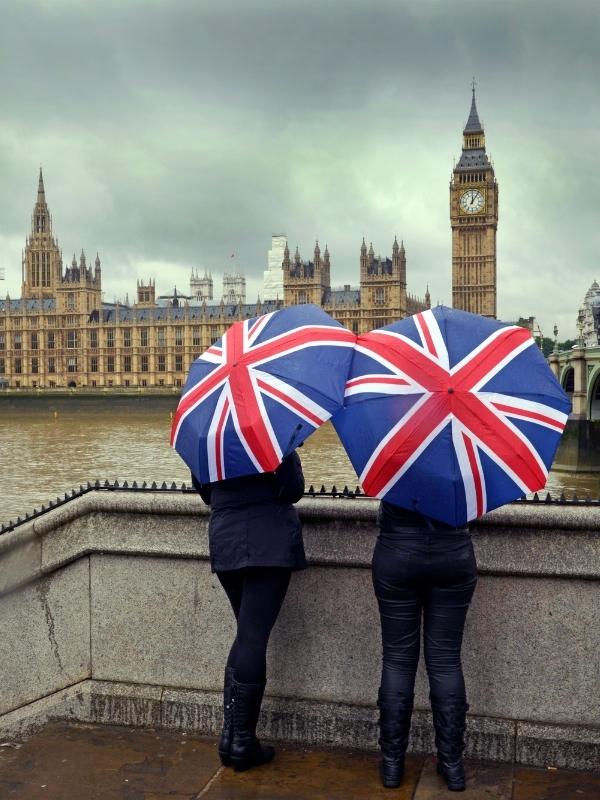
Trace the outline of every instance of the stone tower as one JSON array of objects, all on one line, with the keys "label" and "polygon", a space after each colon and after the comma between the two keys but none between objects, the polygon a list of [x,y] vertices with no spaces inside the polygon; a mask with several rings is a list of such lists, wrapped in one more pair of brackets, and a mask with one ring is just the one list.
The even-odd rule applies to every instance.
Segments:
[{"label": "stone tower", "polygon": [[156,305],[155,280],[151,279],[146,283],[138,279],[137,284],[136,305],[139,307],[153,307]]},{"label": "stone tower", "polygon": [[497,313],[496,234],[498,218],[498,187],[492,166],[486,154],[484,130],[478,115],[475,98],[475,86],[473,85],[471,109],[463,134],[462,154],[453,172],[450,184],[450,216],[452,231],[452,303],[455,308],[495,318]]},{"label": "stone tower", "polygon": [[395,320],[390,317],[389,310],[393,308],[399,320],[407,315],[406,268],[406,255],[403,241],[399,245],[396,236],[392,248],[392,258],[376,256],[372,245],[367,249],[364,237],[360,250],[360,281],[361,303],[367,311],[370,328],[382,327]]},{"label": "stone tower", "polygon": [[298,248],[296,248],[294,258],[290,259],[289,249],[286,243],[282,265],[284,277],[284,301],[285,305],[312,303],[318,306],[323,306],[330,291],[330,255],[326,244],[323,256],[317,240],[314,250],[313,261],[302,261]]},{"label": "stone tower", "polygon": [[83,249],[78,262],[74,253],[71,265],[63,272],[62,255],[52,231],[52,220],[46,201],[42,171],[40,167],[37,196],[32,216],[32,226],[23,255],[22,297],[41,300],[55,298],[57,305],[57,309],[63,312],[86,314],[101,306],[101,264],[98,254],[93,267],[88,265]]},{"label": "stone tower", "polygon": [[245,304],[246,300],[246,280],[244,275],[240,272],[230,273],[226,272],[223,276],[223,281],[222,302],[226,304],[230,304],[234,305]]},{"label": "stone tower", "polygon": [[62,280],[62,257],[57,243],[52,232],[52,219],[46,201],[42,171],[40,167],[37,196],[31,220],[31,233],[26,240],[26,246],[23,254],[22,275],[22,297],[42,299],[55,297],[56,289]]},{"label": "stone tower", "polygon": [[213,279],[210,271],[204,270],[204,276],[201,278],[197,269],[192,271],[190,282],[190,294],[196,299],[200,301],[213,300]]}]

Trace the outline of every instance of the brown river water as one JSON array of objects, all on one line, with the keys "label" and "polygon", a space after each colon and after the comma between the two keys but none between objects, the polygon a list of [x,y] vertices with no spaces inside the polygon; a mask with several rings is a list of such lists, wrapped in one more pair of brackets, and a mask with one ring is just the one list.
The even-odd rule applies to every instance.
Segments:
[{"label": "brown river water", "polygon": [[[88,481],[100,480],[175,482],[189,482],[189,472],[180,458],[169,446],[170,419],[178,399],[172,397],[66,398],[19,398],[16,402],[0,397],[0,523],[5,523]],[[347,484],[352,489],[357,483],[357,477],[331,425],[327,424],[310,438],[300,452],[307,485],[314,484],[317,489],[323,484],[329,490],[334,483],[339,490]],[[565,492],[568,496],[575,491],[581,497],[590,491],[596,500],[600,493],[600,476],[568,473],[551,473],[547,487],[551,494]]]}]

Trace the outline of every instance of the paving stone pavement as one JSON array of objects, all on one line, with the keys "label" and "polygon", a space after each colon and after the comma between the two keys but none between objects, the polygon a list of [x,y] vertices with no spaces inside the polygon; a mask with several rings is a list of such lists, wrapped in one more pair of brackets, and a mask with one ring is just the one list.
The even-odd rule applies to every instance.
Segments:
[{"label": "paving stone pavement", "polygon": [[169,732],[85,725],[52,724],[24,742],[0,742],[0,800],[168,800],[349,800],[439,800],[460,797],[466,800],[596,800],[600,797],[600,775],[564,770],[529,768],[517,765],[466,761],[468,790],[460,795],[447,791],[435,770],[435,759],[429,756],[410,755],[407,759],[406,773],[402,786],[396,790],[384,789],[379,782],[376,753],[308,749],[279,745],[276,761],[272,764],[240,774],[220,766],[214,740]]}]

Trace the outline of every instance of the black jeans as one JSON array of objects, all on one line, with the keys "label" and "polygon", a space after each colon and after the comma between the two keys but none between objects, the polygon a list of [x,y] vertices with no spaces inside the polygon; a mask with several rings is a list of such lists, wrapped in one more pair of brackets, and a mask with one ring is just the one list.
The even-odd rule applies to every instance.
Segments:
[{"label": "black jeans", "polygon": [[231,604],[237,623],[237,633],[229,654],[227,666],[234,669],[235,679],[240,683],[256,684],[265,682],[266,676],[266,652],[269,638],[285,597],[292,572],[286,568],[251,567],[235,570],[217,572],[217,576],[223,587]]},{"label": "black jeans", "polygon": [[372,566],[373,583],[380,610],[383,648],[382,693],[412,695],[419,657],[421,617],[424,623],[424,653],[432,697],[442,699],[450,697],[465,698],[465,687],[460,655],[465,619],[477,580],[477,568],[470,535],[466,532],[440,531],[407,527],[403,530],[381,531],[374,552]]}]

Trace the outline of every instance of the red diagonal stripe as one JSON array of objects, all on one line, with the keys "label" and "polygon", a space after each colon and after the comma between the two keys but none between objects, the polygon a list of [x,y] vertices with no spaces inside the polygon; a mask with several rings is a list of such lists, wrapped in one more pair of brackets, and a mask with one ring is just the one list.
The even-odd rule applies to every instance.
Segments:
[{"label": "red diagonal stripe", "polygon": [[406,463],[437,426],[438,426],[449,413],[448,394],[436,393],[430,397],[418,411],[390,439],[382,449],[362,481],[363,487],[366,493],[372,496],[377,496],[395,475]]},{"label": "red diagonal stripe", "polygon": [[225,399],[218,422],[215,437],[215,456],[217,471],[217,480],[223,480],[225,476],[222,467],[222,431],[229,412],[229,403],[228,399]]},{"label": "red diagonal stripe", "polygon": [[325,346],[329,343],[345,342],[352,343],[356,342],[356,336],[349,331],[341,328],[330,327],[320,328],[311,326],[303,330],[293,331],[273,341],[267,341],[253,346],[243,357],[243,362],[249,366],[257,361],[272,357],[280,356],[289,349],[316,342]]},{"label": "red diagonal stripe", "polygon": [[350,380],[346,384],[346,388],[354,387],[365,383],[403,385],[409,385],[407,381],[400,377],[378,375],[373,377],[358,378]]},{"label": "red diagonal stripe", "polygon": [[280,460],[271,440],[270,433],[266,426],[256,397],[255,390],[246,367],[238,364],[232,367],[229,379],[232,398],[241,430],[261,469],[266,472],[275,470],[279,464]]},{"label": "red diagonal stripe", "polygon": [[480,517],[484,513],[483,502],[483,491],[480,472],[472,440],[463,432],[463,438],[471,472],[473,477],[476,499],[476,509],[477,517]]},{"label": "red diagonal stripe", "polygon": [[267,383],[261,379],[257,379],[257,383],[259,387],[265,390],[270,394],[280,399],[285,402],[285,404],[293,408],[310,420],[317,428],[324,422],[311,411],[283,392]]},{"label": "red diagonal stripe", "polygon": [[459,370],[452,377],[452,384],[456,389],[469,390],[489,373],[495,367],[515,350],[524,342],[531,339],[531,333],[523,328],[509,328],[490,342],[479,352],[473,355],[471,359]]},{"label": "red diagonal stripe", "polygon": [[208,396],[216,387],[226,379],[229,372],[229,365],[222,365],[204,378],[191,390],[181,399],[174,416],[171,431],[171,446],[173,446],[174,437],[180,421],[183,415],[197,402],[204,397]]},{"label": "red diagonal stripe", "polygon": [[203,379],[181,399],[176,411],[171,428],[171,447],[173,444],[174,436],[182,416],[194,405],[200,400],[206,398],[228,374],[236,358],[243,354],[243,322],[237,322],[228,330],[223,338],[226,342],[227,362],[215,370]]},{"label": "red diagonal stripe", "polygon": [[358,345],[361,345],[394,365],[418,384],[428,391],[436,391],[445,390],[449,382],[448,372],[418,350],[412,347],[399,338],[375,331],[358,337]]},{"label": "red diagonal stripe", "polygon": [[423,314],[419,313],[417,316],[425,341],[427,348],[431,354],[437,357],[438,355],[430,331]]},{"label": "red diagonal stripe", "polygon": [[453,395],[452,408],[453,413],[473,435],[484,443],[500,461],[504,462],[517,475],[530,491],[535,491],[545,485],[546,476],[528,446],[474,394],[467,392]]},{"label": "red diagonal stripe", "polygon": [[491,404],[498,409],[517,416],[530,419],[548,424],[560,431],[564,430],[565,424],[555,419],[539,413],[517,407],[514,407],[500,403],[494,402]]}]

